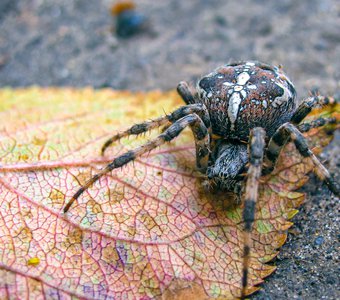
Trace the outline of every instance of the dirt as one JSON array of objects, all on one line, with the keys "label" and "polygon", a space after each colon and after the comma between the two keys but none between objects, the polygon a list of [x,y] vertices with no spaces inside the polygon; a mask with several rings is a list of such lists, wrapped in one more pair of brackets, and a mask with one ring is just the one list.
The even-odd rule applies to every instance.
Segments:
[{"label": "dirt", "polygon": [[[340,18],[340,6],[337,0],[286,0],[276,1],[254,0],[225,1],[221,0],[164,1],[144,0],[137,1],[137,10],[148,18],[148,28],[141,33],[126,39],[119,39],[113,33],[113,20],[108,10],[113,1],[72,0],[1,0],[0,8],[0,86],[76,86],[111,87],[117,89],[142,90],[159,89],[166,90],[175,88],[180,79],[193,82],[219,65],[236,60],[258,60],[274,64],[281,64],[295,84],[300,99],[306,97],[311,90],[319,89],[322,94],[333,95],[339,90],[340,71]],[[307,194],[307,202],[294,219],[295,225],[287,241],[274,263],[278,268],[275,274],[268,278],[262,288],[252,299],[339,299],[339,199],[333,197],[319,181],[313,177],[304,190]],[[339,135],[322,157],[330,171],[339,179],[340,151]]]}]

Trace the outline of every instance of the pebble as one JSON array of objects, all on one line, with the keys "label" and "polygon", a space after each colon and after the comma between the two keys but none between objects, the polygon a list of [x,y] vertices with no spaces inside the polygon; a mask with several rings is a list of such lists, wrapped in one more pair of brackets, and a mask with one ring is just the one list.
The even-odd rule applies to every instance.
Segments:
[{"label": "pebble", "polygon": [[319,236],[314,240],[314,244],[318,246],[323,244],[324,240],[324,237],[323,236]]}]

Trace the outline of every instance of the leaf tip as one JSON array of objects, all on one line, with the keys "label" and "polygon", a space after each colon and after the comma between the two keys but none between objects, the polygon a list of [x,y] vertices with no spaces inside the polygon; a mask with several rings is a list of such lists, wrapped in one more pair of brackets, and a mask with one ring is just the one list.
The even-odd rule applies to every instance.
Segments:
[{"label": "leaf tip", "polygon": [[265,266],[263,269],[262,271],[261,269],[260,275],[261,273],[261,278],[263,278],[267,277],[272,274],[272,273],[276,271],[277,267],[276,266],[266,265]]},{"label": "leaf tip", "polygon": [[293,209],[289,211],[288,212],[286,216],[288,220],[292,219],[299,211],[300,210],[294,209]]},{"label": "leaf tip", "polygon": [[253,287],[249,287],[247,288],[245,293],[247,297],[251,295],[260,290],[261,290],[261,288],[256,286],[251,286]]}]

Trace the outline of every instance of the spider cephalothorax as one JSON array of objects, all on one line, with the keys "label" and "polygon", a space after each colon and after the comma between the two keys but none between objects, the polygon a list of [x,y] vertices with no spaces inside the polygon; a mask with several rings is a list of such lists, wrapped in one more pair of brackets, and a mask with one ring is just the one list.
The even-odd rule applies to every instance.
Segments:
[{"label": "spider cephalothorax", "polygon": [[233,143],[224,141],[223,139],[219,139],[216,144],[213,151],[210,156],[209,165],[207,169],[207,180],[205,183],[208,190],[212,188],[219,190],[220,189],[224,189],[230,191],[237,191],[240,187],[238,183],[243,177],[239,175],[245,171],[245,167],[248,162],[248,155],[247,146],[245,143],[233,142]]},{"label": "spider cephalothorax", "polygon": [[95,182],[104,175],[116,168],[121,167],[140,156],[165,143],[177,137],[183,129],[189,126],[193,133],[196,146],[196,158],[197,168],[204,174],[210,184],[221,191],[234,191],[244,202],[243,218],[244,224],[244,248],[242,290],[240,297],[245,298],[248,279],[248,266],[250,255],[250,244],[251,230],[255,214],[255,207],[258,195],[258,187],[261,174],[268,174],[273,170],[281,150],[289,142],[294,142],[299,153],[313,162],[317,174],[335,195],[340,196],[339,185],[333,180],[327,170],[309,148],[306,140],[301,132],[336,121],[332,118],[320,118],[310,123],[299,124],[315,105],[328,103],[335,99],[321,96],[314,96],[304,99],[297,108],[295,89],[290,81],[280,68],[256,62],[241,62],[222,66],[200,80],[194,93],[185,81],[178,84],[177,90],[186,104],[170,114],[134,126],[113,136],[102,146],[102,155],[113,142],[130,135],[137,135],[159,127],[163,127],[163,131],[160,135],[141,146],[116,158],[76,192],[64,209],[65,214],[74,201]]}]

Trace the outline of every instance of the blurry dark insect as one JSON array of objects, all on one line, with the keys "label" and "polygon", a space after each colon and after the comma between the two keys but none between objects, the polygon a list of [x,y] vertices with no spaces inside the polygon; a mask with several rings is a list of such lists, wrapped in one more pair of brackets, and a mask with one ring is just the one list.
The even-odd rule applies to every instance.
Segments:
[{"label": "blurry dark insect", "polygon": [[332,178],[327,170],[310,149],[302,132],[306,132],[313,128],[336,122],[334,118],[319,118],[311,122],[301,123],[314,107],[321,104],[335,103],[333,98],[314,95],[304,100],[298,105],[295,88],[281,68],[257,62],[239,62],[222,66],[199,80],[194,92],[186,82],[180,82],[177,89],[186,104],[167,115],[135,125],[128,129],[113,136],[102,146],[102,155],[111,144],[124,137],[140,134],[159,127],[164,127],[161,134],[143,145],[116,158],[78,190],[64,208],[65,214],[74,201],[95,182],[105,174],[128,163],[177,137],[185,127],[190,127],[194,135],[196,147],[196,162],[198,170],[205,175],[205,187],[221,191],[231,191],[244,201],[243,219],[244,225],[243,269],[241,298],[246,297],[251,246],[251,232],[254,221],[260,176],[272,173],[281,151],[287,143],[293,142],[301,156],[312,161],[318,176],[336,196],[340,195],[339,185]]},{"label": "blurry dark insect", "polygon": [[115,29],[116,35],[122,38],[126,38],[130,37],[147,29],[147,18],[142,14],[137,12],[135,5],[132,1],[122,1],[113,5],[111,9],[111,14],[116,18],[116,22]]}]

